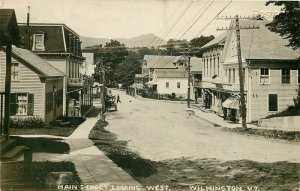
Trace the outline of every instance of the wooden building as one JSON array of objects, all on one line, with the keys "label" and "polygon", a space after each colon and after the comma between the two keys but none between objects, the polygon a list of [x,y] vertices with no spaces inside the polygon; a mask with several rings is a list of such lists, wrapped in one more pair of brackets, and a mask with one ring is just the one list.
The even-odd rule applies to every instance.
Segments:
[{"label": "wooden building", "polygon": [[[269,21],[261,20],[240,20],[240,27],[256,26],[260,29],[241,30],[241,43],[242,67],[244,82],[244,87],[246,96],[247,122],[256,121],[269,115],[282,111],[293,104],[298,95],[299,85],[299,63],[300,49],[295,50],[286,46],[289,40],[282,38],[279,34],[271,32],[265,25]],[[210,109],[221,116],[227,116],[229,120],[240,121],[240,95],[236,35],[235,30],[231,30],[222,34],[202,48],[204,52],[203,57],[203,80],[201,84],[204,93],[203,100],[205,108]],[[235,21],[232,21],[230,27],[234,29]]]},{"label": "wooden building", "polygon": [[[64,74],[60,71],[35,54],[28,50],[15,47],[13,47],[12,52],[11,77],[10,115],[14,118],[20,118],[37,117],[42,119],[47,123],[48,123],[63,115],[63,82]],[[4,48],[0,48],[0,92],[4,92],[5,70],[6,72],[5,60],[6,54]]]},{"label": "wooden building", "polygon": [[[34,23],[30,23],[29,30],[25,24],[20,23],[19,27],[22,38],[22,47],[29,49],[65,74],[63,90],[63,111],[64,115],[73,116],[82,116],[92,105],[92,94],[93,80],[89,77],[84,75],[79,71],[83,70],[85,58],[82,56],[80,36],[74,31],[64,24]],[[29,35],[31,40],[28,40]]]}]

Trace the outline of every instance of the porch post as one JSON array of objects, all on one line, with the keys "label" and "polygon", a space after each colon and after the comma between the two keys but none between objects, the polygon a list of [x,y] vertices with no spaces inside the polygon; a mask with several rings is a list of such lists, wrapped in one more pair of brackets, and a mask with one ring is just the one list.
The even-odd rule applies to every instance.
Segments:
[{"label": "porch post", "polygon": [[6,47],[6,70],[5,87],[5,103],[4,120],[4,136],[5,134],[7,141],[9,137],[10,115],[10,103],[11,85],[11,61],[12,49],[12,45],[10,44],[9,43]]}]

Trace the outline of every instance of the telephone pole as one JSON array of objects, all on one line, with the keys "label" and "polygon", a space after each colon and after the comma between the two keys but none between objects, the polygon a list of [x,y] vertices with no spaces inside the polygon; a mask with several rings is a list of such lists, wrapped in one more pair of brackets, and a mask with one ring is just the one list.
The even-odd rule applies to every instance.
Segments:
[{"label": "telephone pole", "polygon": [[105,113],[106,108],[105,105],[105,101],[106,97],[105,90],[105,69],[103,61],[103,57],[102,59],[101,57],[100,62],[101,71],[100,71],[102,79],[101,82],[102,80],[101,96],[102,109],[101,112],[101,117],[104,122],[105,119],[104,115]]},{"label": "telephone pole", "polygon": [[242,126],[243,128],[247,128],[246,121],[246,109],[245,98],[244,87],[243,76],[242,59],[241,55],[240,38],[240,33],[239,18],[237,14],[236,16],[236,27],[235,27],[237,39],[238,60],[239,76],[240,89],[241,103],[241,110],[242,122]]},{"label": "telephone pole", "polygon": [[191,87],[190,83],[191,79],[190,80],[191,76],[190,73],[191,75],[191,73],[190,58],[192,57],[188,56],[188,85],[187,100],[187,107],[190,108],[190,85]]},{"label": "telephone pole", "polygon": [[246,118],[246,105],[244,89],[244,81],[243,79],[244,75],[243,70],[241,53],[240,38],[240,30],[243,29],[258,29],[260,28],[256,26],[240,27],[239,23],[239,19],[244,19],[253,20],[253,18],[247,17],[240,17],[237,15],[234,17],[227,17],[217,18],[220,19],[235,19],[235,27],[230,28],[220,29],[219,28],[216,30],[229,30],[233,29],[236,31],[237,45],[238,64],[239,75],[240,91],[240,98],[241,102],[240,109],[242,120],[242,127],[246,129],[247,129]]}]

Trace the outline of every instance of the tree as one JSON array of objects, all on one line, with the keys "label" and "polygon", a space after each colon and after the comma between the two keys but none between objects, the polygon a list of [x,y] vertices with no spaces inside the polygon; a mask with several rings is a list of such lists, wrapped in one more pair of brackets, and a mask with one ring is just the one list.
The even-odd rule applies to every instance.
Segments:
[{"label": "tree", "polygon": [[202,36],[195,38],[190,41],[190,44],[192,48],[200,48],[215,38],[213,35],[207,36],[200,35]]},{"label": "tree", "polygon": [[269,23],[266,25],[269,29],[270,31],[278,33],[283,37],[289,40],[289,44],[286,46],[291,46],[294,50],[300,47],[300,2],[298,1],[270,1],[266,2],[266,6],[267,6],[272,3],[277,6],[283,6],[281,9],[281,13],[280,13],[274,17],[273,21]]},{"label": "tree", "polygon": [[116,83],[122,83],[124,87],[126,87],[132,84],[133,84],[134,80],[135,74],[141,73],[141,60],[143,59],[143,55],[140,55],[138,52],[130,51],[126,59],[121,63],[118,66],[114,72],[115,80]]},{"label": "tree", "polygon": [[[106,43],[103,48],[103,46],[102,45],[98,45],[92,46],[83,50],[83,52],[90,52],[94,53],[94,58],[97,63],[101,59],[102,59],[105,66],[106,73],[106,77],[107,85],[112,85],[115,81],[115,76],[114,76],[116,68],[118,68],[118,65],[123,62],[126,58],[128,54],[128,52],[124,44],[122,44],[119,42],[115,40],[111,40],[111,41]],[[100,82],[100,72],[101,70],[100,65],[96,65],[95,71],[94,77],[96,81]]]}]

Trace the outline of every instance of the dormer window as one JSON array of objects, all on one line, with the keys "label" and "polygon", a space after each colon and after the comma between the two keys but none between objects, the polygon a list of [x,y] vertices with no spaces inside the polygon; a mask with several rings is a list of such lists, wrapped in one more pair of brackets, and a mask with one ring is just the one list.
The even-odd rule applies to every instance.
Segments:
[{"label": "dormer window", "polygon": [[33,37],[33,46],[32,50],[35,51],[45,51],[44,38],[44,34],[34,34]]}]

